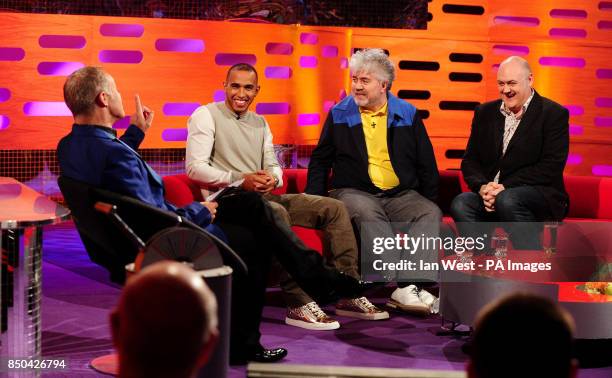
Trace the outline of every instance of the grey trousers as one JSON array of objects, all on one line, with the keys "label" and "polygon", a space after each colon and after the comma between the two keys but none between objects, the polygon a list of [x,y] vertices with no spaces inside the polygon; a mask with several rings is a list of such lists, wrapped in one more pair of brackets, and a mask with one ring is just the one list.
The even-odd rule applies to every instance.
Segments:
[{"label": "grey trousers", "polygon": [[[331,191],[330,196],[343,202],[347,209],[361,241],[361,262],[362,274],[373,271],[372,262],[377,259],[381,259],[386,262],[396,262],[403,259],[414,261],[421,259],[428,263],[437,261],[437,248],[424,248],[412,254],[396,249],[389,250],[379,255],[374,254],[372,248],[372,240],[377,237],[394,238],[398,234],[406,234],[412,237],[418,237],[422,235],[429,237],[438,237],[442,213],[437,205],[414,190],[405,190],[393,196],[386,196],[382,193],[378,194],[372,194],[352,188],[344,188]],[[394,271],[381,273],[385,277],[363,277],[367,279],[393,281],[436,281],[438,273],[429,271]]]},{"label": "grey trousers", "polygon": [[[358,261],[358,250],[356,240],[348,213],[342,202],[331,198],[305,194],[301,194],[290,194],[278,195],[268,194],[263,197],[269,201],[274,212],[281,217],[290,225],[321,230],[324,236],[323,245],[323,251],[327,263],[340,271],[359,280]],[[286,304],[290,307],[297,307],[313,301],[285,271],[281,277],[281,286]]]}]

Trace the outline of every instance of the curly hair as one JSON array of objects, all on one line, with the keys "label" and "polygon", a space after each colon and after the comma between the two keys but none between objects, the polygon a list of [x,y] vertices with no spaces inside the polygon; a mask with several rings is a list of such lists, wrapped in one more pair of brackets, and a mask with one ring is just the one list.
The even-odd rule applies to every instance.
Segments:
[{"label": "curly hair", "polygon": [[369,72],[377,76],[380,81],[388,83],[387,90],[390,90],[395,77],[395,68],[393,63],[382,49],[378,48],[367,48],[356,51],[350,58],[349,66],[351,73],[364,71]]}]

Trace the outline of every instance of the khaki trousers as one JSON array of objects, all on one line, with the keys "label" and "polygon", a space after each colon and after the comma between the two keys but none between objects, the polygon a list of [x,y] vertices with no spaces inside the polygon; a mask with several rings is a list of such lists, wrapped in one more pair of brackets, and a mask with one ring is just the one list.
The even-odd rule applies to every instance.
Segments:
[{"label": "khaki trousers", "polygon": [[[359,280],[358,263],[358,251],[355,237],[348,212],[341,201],[327,197],[303,194],[290,194],[278,195],[268,194],[263,197],[269,201],[274,212],[281,217],[290,225],[320,230],[324,233],[323,252],[327,263],[340,271]],[[292,307],[297,307],[313,301],[297,284],[288,273],[283,272],[281,276],[281,286],[287,306]]]}]

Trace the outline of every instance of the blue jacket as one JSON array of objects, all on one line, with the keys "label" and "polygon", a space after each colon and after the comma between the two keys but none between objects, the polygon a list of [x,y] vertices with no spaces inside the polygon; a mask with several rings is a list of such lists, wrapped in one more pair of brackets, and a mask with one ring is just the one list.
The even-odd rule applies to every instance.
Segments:
[{"label": "blue jacket", "polygon": [[129,127],[121,138],[114,137],[111,129],[106,130],[100,126],[74,124],[70,134],[61,139],[58,145],[57,152],[61,173],[65,176],[91,185],[100,188],[132,197],[159,208],[176,213],[203,227],[209,226],[211,219],[211,215],[207,208],[198,202],[194,202],[182,208],[177,207],[165,201],[163,183],[161,178],[142,158],[136,151],[144,138],[144,134],[140,129],[133,125]]},{"label": "blue jacket", "polygon": [[[332,169],[331,187],[335,189],[342,188],[353,188],[372,193],[383,192],[372,183],[368,173],[368,156],[359,109],[352,96],[348,96],[330,110],[322,131],[318,144],[312,153],[308,169],[308,179],[306,193],[321,195],[327,194],[329,170]],[[439,176],[433,149],[425,128],[414,106],[388,93],[387,142],[391,163],[400,183],[397,187],[384,191],[391,195],[407,189],[413,189],[434,202],[437,196]]]}]

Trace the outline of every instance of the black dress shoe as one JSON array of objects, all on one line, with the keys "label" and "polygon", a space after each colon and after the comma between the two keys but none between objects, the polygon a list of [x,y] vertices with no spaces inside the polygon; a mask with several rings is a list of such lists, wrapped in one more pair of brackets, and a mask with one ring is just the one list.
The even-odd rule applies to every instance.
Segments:
[{"label": "black dress shoe", "polygon": [[263,349],[252,354],[252,355],[246,358],[250,361],[265,363],[271,363],[279,361],[285,357],[286,357],[288,353],[286,349],[282,348],[277,348],[273,349]]},{"label": "black dress shoe", "polygon": [[269,362],[276,362],[284,358],[288,353],[286,349],[282,348],[269,349],[265,349],[262,347],[258,347],[253,350],[255,351],[247,352],[235,352],[230,355],[230,365],[246,365],[249,361],[266,363]]}]

